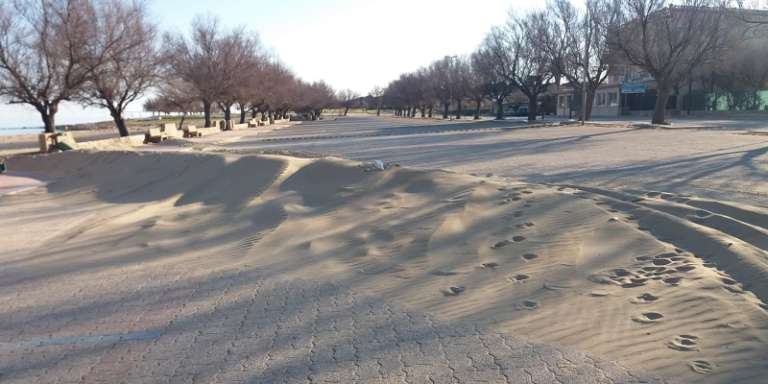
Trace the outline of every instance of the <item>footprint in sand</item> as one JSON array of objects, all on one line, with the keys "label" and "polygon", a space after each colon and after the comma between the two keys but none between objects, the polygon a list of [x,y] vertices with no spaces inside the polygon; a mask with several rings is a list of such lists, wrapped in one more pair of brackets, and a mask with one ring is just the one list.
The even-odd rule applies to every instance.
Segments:
[{"label": "footprint in sand", "polygon": [[651,303],[656,301],[660,298],[650,293],[645,293],[632,299],[631,300],[632,303],[637,304],[646,304]]},{"label": "footprint in sand", "polygon": [[538,258],[538,255],[533,253],[527,253],[522,256],[523,260],[530,261]]},{"label": "footprint in sand", "polygon": [[654,323],[660,321],[665,317],[661,314],[656,312],[644,312],[640,314],[632,317],[632,320],[639,323],[647,324]]},{"label": "footprint in sand", "polygon": [[491,246],[491,249],[499,249],[507,246],[513,243],[509,240],[503,240],[496,243]]},{"label": "footprint in sand", "polygon": [[664,278],[662,281],[666,284],[670,285],[671,286],[677,286],[681,283],[682,279],[682,277],[667,277],[669,278]]},{"label": "footprint in sand", "polygon": [[658,259],[654,259],[652,263],[657,266],[665,266],[670,264],[673,262],[669,259],[661,258],[656,258]]},{"label": "footprint in sand", "polygon": [[640,287],[646,285],[646,284],[648,280],[647,278],[631,278],[629,282],[621,284],[622,289],[623,288],[633,288]]},{"label": "footprint in sand", "polygon": [[573,286],[565,283],[551,282],[545,282],[543,285],[544,288],[552,291],[556,291],[573,288]]},{"label": "footprint in sand", "polygon": [[631,272],[627,270],[622,268],[618,268],[613,270],[613,274],[617,277],[626,277],[631,275],[632,274]]},{"label": "footprint in sand", "polygon": [[464,292],[465,291],[465,287],[461,286],[452,286],[443,291],[444,296],[457,296]]},{"label": "footprint in sand", "polygon": [[539,303],[533,300],[526,300],[524,301],[523,302],[523,306],[527,309],[535,309],[539,307]]},{"label": "footprint in sand", "polygon": [[492,270],[498,267],[499,265],[498,263],[494,262],[488,262],[482,264],[482,268],[486,269],[490,269]]},{"label": "footprint in sand", "polygon": [[709,374],[713,372],[716,368],[714,364],[706,360],[694,360],[689,363],[689,367],[695,372],[701,374]]},{"label": "footprint in sand", "polygon": [[605,290],[594,290],[590,292],[590,296],[595,297],[605,297],[610,295],[610,292]]},{"label": "footprint in sand", "polygon": [[692,265],[682,265],[684,266],[679,266],[674,269],[678,271],[679,272],[687,273],[696,269],[696,266]]},{"label": "footprint in sand", "polygon": [[526,237],[517,235],[519,236],[515,236],[512,238],[513,242],[521,242],[527,239],[526,238]]},{"label": "footprint in sand", "polygon": [[527,227],[534,227],[535,225],[534,223],[530,222],[526,222],[524,225]]},{"label": "footprint in sand", "polygon": [[687,352],[688,351],[699,351],[698,344],[699,337],[694,335],[684,334],[683,335],[675,336],[667,345],[670,349]]},{"label": "footprint in sand", "polygon": [[508,279],[514,282],[523,282],[529,279],[530,277],[529,275],[523,274],[517,274],[513,276],[508,277],[510,278]]},{"label": "footprint in sand", "polygon": [[513,217],[521,217],[523,216],[523,212],[521,211],[517,211],[513,213]]},{"label": "footprint in sand", "polygon": [[438,276],[453,276],[458,274],[456,272],[448,271],[437,270],[430,273],[433,275]]}]

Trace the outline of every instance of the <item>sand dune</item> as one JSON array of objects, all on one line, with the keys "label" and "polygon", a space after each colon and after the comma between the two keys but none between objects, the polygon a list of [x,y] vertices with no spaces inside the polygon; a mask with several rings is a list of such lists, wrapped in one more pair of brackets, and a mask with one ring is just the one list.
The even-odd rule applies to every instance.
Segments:
[{"label": "sand dune", "polygon": [[[332,158],[302,159],[282,156],[193,153],[98,152],[72,153],[13,159],[13,169],[53,179],[46,187],[0,197],[0,221],[4,228],[19,228],[5,235],[1,275],[4,287],[38,296],[49,278],[94,273],[118,274],[127,281],[140,270],[172,270],[175,265],[195,265],[206,271],[236,265],[286,278],[297,277],[344,283],[416,310],[423,310],[450,324],[474,323],[535,341],[567,346],[680,382],[723,383],[759,383],[768,376],[768,211],[755,207],[650,191],[614,191],[583,187],[517,184],[491,177],[482,178],[442,171],[394,167],[383,171],[368,171],[355,162]],[[64,301],[74,293],[47,291],[40,305]],[[1,302],[11,302],[5,289]]]}]

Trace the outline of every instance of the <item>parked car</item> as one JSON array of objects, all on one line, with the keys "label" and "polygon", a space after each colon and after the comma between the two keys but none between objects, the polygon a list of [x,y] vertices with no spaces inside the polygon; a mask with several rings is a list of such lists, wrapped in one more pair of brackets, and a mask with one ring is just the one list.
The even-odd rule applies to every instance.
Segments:
[{"label": "parked car", "polygon": [[521,105],[516,108],[512,109],[508,112],[505,114],[508,116],[528,116],[528,106],[526,105]]}]

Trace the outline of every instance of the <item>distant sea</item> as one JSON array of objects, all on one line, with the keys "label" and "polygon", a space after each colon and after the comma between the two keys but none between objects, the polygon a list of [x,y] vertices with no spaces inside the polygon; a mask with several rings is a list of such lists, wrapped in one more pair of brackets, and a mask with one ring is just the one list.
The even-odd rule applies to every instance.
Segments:
[{"label": "distant sea", "polygon": [[32,128],[28,128],[0,128],[0,136],[24,135],[31,134],[37,134],[43,132],[43,128],[39,127]]}]

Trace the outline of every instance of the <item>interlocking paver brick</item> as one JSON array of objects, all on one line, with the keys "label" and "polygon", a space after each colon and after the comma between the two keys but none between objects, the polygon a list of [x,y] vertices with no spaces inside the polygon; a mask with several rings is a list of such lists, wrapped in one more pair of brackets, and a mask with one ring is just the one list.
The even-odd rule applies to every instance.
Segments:
[{"label": "interlocking paver brick", "polygon": [[164,274],[141,267],[126,273],[79,272],[76,280],[51,275],[37,285],[22,283],[26,295],[0,287],[0,302],[8,304],[0,311],[0,381],[4,383],[320,383],[536,383],[663,382],[651,379],[643,381],[617,364],[594,359],[581,353],[530,343],[463,322],[443,323],[424,313],[408,311],[382,298],[358,294],[339,284],[298,280],[282,281],[266,273],[237,269],[203,273],[193,264],[169,268]]}]

